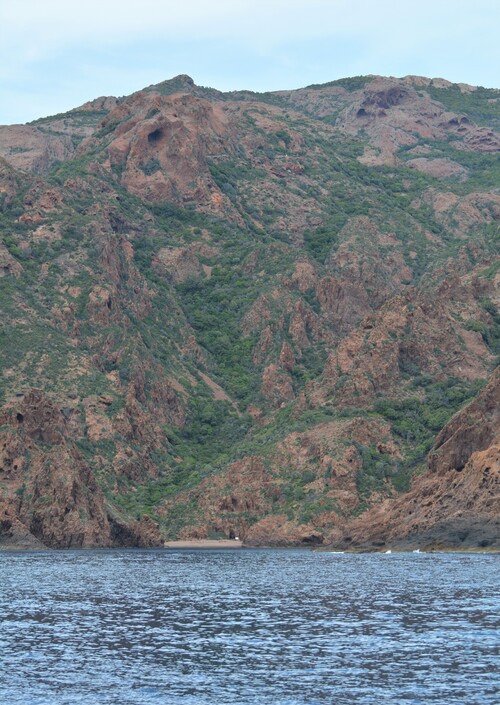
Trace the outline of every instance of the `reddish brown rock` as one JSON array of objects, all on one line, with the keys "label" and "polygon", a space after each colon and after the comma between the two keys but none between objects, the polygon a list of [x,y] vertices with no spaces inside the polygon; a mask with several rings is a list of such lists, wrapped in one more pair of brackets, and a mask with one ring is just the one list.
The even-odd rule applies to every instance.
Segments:
[{"label": "reddish brown rock", "polygon": [[226,135],[228,119],[222,107],[191,95],[181,94],[162,96],[153,93],[139,92],[130,97],[112,110],[102,124],[102,129],[112,131],[107,147],[110,167],[120,170],[122,183],[133,193],[154,201],[168,200],[185,202],[194,201],[209,208],[218,208],[211,197],[219,191],[210,175],[206,161],[206,154],[219,154],[221,150],[221,138]]},{"label": "reddish brown rock", "polygon": [[51,166],[57,161],[66,161],[74,152],[74,147],[71,138],[65,135],[56,135],[42,131],[37,126],[23,125],[15,125],[11,126],[0,126],[0,156],[4,157],[8,162],[21,171],[31,172],[39,174],[47,173]]},{"label": "reddish brown rock", "polygon": [[[487,377],[491,356],[481,335],[466,329],[466,321],[460,322],[458,311],[472,319],[481,319],[485,316],[481,303],[487,291],[478,289],[474,275],[449,273],[438,285],[432,297],[426,292],[408,291],[406,295],[388,299],[376,314],[366,318],[342,340],[336,349],[328,357],[321,382],[311,386],[310,397],[315,404],[332,398],[343,404],[369,404],[377,394],[395,394],[401,378],[401,371],[407,367],[438,377],[449,375],[468,380],[481,379]],[[496,288],[492,282],[491,292]]]},{"label": "reddish brown rock", "polygon": [[0,244],[0,278],[11,275],[17,278],[22,274],[23,268],[21,264],[12,256],[4,245]]},{"label": "reddish brown rock", "polygon": [[[320,545],[324,536],[331,533],[333,527],[341,527],[360,501],[355,480],[362,466],[358,445],[380,443],[380,453],[387,453],[397,458],[400,451],[390,439],[390,426],[377,420],[358,419],[320,424],[305,433],[289,433],[266,457],[252,456],[233,462],[224,470],[203,480],[198,488],[181,493],[175,503],[196,508],[195,516],[186,513],[186,521],[180,533],[184,539],[206,538],[215,532],[226,537],[237,536],[249,545]],[[305,492],[323,497],[324,511],[318,513],[313,522],[287,517],[284,512],[290,488],[301,486]],[[162,503],[161,516],[167,518],[174,502],[170,500]],[[388,485],[385,492],[394,494],[394,488]]]},{"label": "reddish brown rock", "polygon": [[447,158],[440,158],[430,159],[423,157],[411,159],[407,161],[407,166],[423,173],[439,178],[445,178],[454,177],[464,181],[467,177],[467,170],[462,166],[456,162]]},{"label": "reddish brown rock", "polygon": [[283,370],[290,373],[293,372],[295,365],[295,357],[292,349],[290,345],[285,341],[284,341],[281,348],[280,357],[280,364]]},{"label": "reddish brown rock", "polygon": [[65,439],[65,416],[40,390],[32,390],[21,402],[13,404],[3,412],[3,430],[0,434],[0,470],[3,488],[0,500],[0,545],[27,547],[71,548],[112,546],[117,545],[161,545],[161,539],[157,528],[149,518],[130,524],[127,519],[111,518],[105,499],[97,483],[93,472],[73,442]]},{"label": "reddish brown rock", "polygon": [[[451,470],[461,472],[469,462],[473,454],[481,453],[481,462],[485,457],[482,453],[496,445],[500,431],[500,371],[498,368],[488,385],[480,394],[477,399],[455,415],[437,436],[433,449],[429,457],[429,467],[431,471],[439,475],[446,475]],[[493,452],[489,453],[494,456]]]},{"label": "reddish brown rock", "polygon": [[261,390],[262,396],[272,402],[274,406],[278,406],[283,402],[289,401],[294,398],[293,388],[290,376],[285,370],[281,369],[274,363],[265,368],[263,373]]},{"label": "reddish brown rock", "polygon": [[[66,114],[0,130],[0,145],[16,169],[0,158],[0,206],[5,246],[0,246],[6,340],[4,373],[0,497],[4,541],[41,545],[160,545],[160,530],[185,536],[238,535],[258,543],[306,545],[336,531],[341,539],[353,513],[396,493],[391,471],[410,456],[409,442],[377,414],[380,399],[404,403],[408,397],[425,398],[427,385],[449,384],[464,393],[492,373],[498,336],[499,278],[495,244],[500,198],[491,188],[491,156],[484,155],[484,174],[477,169],[478,154],[498,150],[498,135],[443,105],[465,94],[464,107],[489,97],[469,86],[418,77],[399,79],[368,76],[263,97],[246,92],[222,94],[182,76],[123,99],[101,98]],[[446,479],[450,472],[472,497],[477,493],[478,521],[483,522],[481,484],[470,468],[479,468],[489,493],[497,456],[489,419],[495,405],[441,433],[432,465],[439,492],[422,478],[418,497],[436,496],[419,516],[417,529],[425,533],[439,513],[455,512]],[[362,484],[372,466],[378,474],[371,495]],[[401,512],[393,532],[406,532]],[[34,382],[44,392],[26,392]]]},{"label": "reddish brown rock", "polygon": [[204,277],[204,270],[199,260],[194,253],[192,248],[187,247],[183,248],[163,248],[159,251],[155,261],[155,265],[159,272],[164,272],[175,284],[189,280],[199,279]]},{"label": "reddish brown rock", "polygon": [[500,549],[500,375],[497,371],[487,386],[476,399],[455,415],[439,435],[429,457],[429,470],[423,475],[416,478],[410,492],[396,499],[386,501],[370,510],[347,526],[336,530],[330,538],[336,546],[377,550],[394,547]]},{"label": "reddish brown rock", "polygon": [[251,527],[247,533],[245,539],[245,545],[255,547],[290,547],[301,546],[314,547],[322,544],[324,540],[324,536],[318,529],[311,525],[298,525],[287,520],[286,516],[280,515],[266,517]]},{"label": "reddish brown rock", "polygon": [[[418,84],[414,84],[411,80],[377,77],[373,77],[372,81],[355,93],[345,109],[341,111],[336,121],[336,125],[350,134],[356,134],[363,130],[368,136],[375,150],[367,153],[359,160],[368,165],[393,165],[397,162],[396,153],[402,146],[415,145],[419,139],[446,139],[449,134],[465,138],[465,144],[478,151],[499,151],[499,136],[494,131],[479,127],[466,117],[448,112],[441,103],[432,99],[427,92],[418,90]],[[452,87],[449,83],[434,79],[428,82],[438,88]]]}]

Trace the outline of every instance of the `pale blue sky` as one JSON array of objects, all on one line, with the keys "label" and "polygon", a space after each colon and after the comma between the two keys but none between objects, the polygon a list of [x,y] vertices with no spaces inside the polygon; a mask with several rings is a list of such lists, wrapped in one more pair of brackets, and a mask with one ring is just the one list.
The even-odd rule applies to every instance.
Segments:
[{"label": "pale blue sky", "polygon": [[500,88],[500,2],[496,0],[418,0],[264,0],[82,0],[0,0],[0,124],[23,122],[70,109],[100,95],[124,95],[184,72],[192,76],[196,83],[225,90],[248,88],[255,91],[295,88],[353,75],[376,74],[399,76],[414,74]]}]

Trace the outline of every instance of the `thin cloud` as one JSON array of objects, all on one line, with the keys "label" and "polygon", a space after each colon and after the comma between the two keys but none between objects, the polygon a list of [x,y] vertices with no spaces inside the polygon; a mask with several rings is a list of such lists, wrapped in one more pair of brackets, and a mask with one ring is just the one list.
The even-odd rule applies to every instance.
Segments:
[{"label": "thin cloud", "polygon": [[450,34],[469,33],[476,27],[487,33],[489,20],[498,17],[498,2],[491,0],[477,0],[474,4],[444,0],[422,0],[418,3],[389,0],[378,2],[371,0],[263,0],[219,0],[210,3],[205,0],[185,0],[181,3],[155,0],[88,0],[82,5],[60,0],[19,0],[15,3],[4,3],[0,11],[0,21],[5,35],[1,40],[13,43],[22,38],[31,39],[35,46],[63,46],[76,41],[101,41],[124,42],[162,35],[174,39],[220,38],[244,40],[250,45],[257,44],[264,39],[273,43],[354,34],[378,35],[386,40],[399,36],[410,42],[416,37],[416,30],[421,30],[424,37],[430,33],[441,36],[445,43]]},{"label": "thin cloud", "polygon": [[[185,0],[181,3],[162,0],[88,0],[79,6],[67,0],[20,0],[0,3],[0,89],[3,99],[0,121],[35,119],[34,110],[45,103],[47,114],[71,107],[100,93],[122,94],[179,73],[190,73],[198,82],[224,89],[246,87],[256,90],[291,87],[362,73],[441,75],[452,80],[488,85],[498,83],[496,68],[500,63],[497,35],[500,13],[497,0],[477,0],[473,3],[456,0],[421,0],[418,4],[401,0],[231,0]],[[33,111],[25,112],[32,94]]]}]

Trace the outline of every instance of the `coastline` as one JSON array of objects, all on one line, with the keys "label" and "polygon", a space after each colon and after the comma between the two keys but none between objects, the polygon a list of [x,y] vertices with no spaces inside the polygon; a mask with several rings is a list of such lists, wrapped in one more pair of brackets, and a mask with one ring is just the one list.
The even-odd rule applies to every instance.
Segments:
[{"label": "coastline", "polygon": [[326,546],[315,549],[314,552],[318,552],[360,555],[373,554],[388,554],[408,553],[431,554],[441,553],[472,554],[500,554],[500,548],[494,547],[465,547],[461,548],[457,547],[435,546],[425,546],[421,548],[412,546],[401,547],[401,546],[392,547],[388,546],[381,549],[358,548],[354,547],[342,549]]},{"label": "coastline", "polygon": [[178,540],[168,541],[164,543],[164,548],[169,549],[239,549],[243,548],[243,543],[241,540],[229,539],[218,539],[214,540],[206,539],[198,539],[194,540]]},{"label": "coastline", "polygon": [[427,554],[446,553],[490,555],[500,554],[499,546],[485,547],[477,547],[469,546],[461,547],[436,544],[419,547],[414,544],[408,545],[385,546],[381,548],[358,547],[340,548],[334,545],[326,545],[314,547],[301,545],[277,546],[270,543],[259,545],[245,544],[242,540],[226,539],[193,539],[191,540],[177,540],[165,541],[163,546],[152,547],[148,548],[136,546],[125,547],[121,546],[84,546],[76,548],[51,548],[39,544],[19,543],[6,543],[0,544],[0,552],[19,551],[59,551],[70,550],[74,551],[101,550],[122,550],[126,548],[130,550],[150,550],[154,551],[163,550],[216,550],[220,549],[227,550],[277,549],[290,550],[307,550],[316,553],[357,554],[383,554],[414,553]]}]

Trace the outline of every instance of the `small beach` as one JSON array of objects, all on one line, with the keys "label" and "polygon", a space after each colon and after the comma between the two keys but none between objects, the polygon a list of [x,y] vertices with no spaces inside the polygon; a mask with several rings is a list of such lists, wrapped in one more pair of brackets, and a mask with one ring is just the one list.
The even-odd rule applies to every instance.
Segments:
[{"label": "small beach", "polygon": [[234,549],[243,547],[243,542],[240,540],[217,540],[202,539],[198,540],[177,540],[165,542],[164,547],[170,549]]}]

